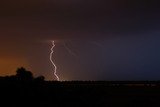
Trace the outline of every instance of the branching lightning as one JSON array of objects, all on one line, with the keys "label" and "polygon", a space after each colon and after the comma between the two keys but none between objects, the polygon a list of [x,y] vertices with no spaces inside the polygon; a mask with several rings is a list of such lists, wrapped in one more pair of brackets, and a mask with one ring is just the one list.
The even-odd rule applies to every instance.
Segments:
[{"label": "branching lightning", "polygon": [[98,42],[94,41],[90,41],[90,43],[102,48],[105,47],[103,45]]},{"label": "branching lightning", "polygon": [[50,56],[50,60],[54,68],[54,76],[55,76],[57,81],[59,81],[60,80],[57,74],[57,67],[53,61],[52,58],[54,51],[53,50],[55,46],[54,40],[53,42],[52,40],[52,44]]},{"label": "branching lightning", "polygon": [[70,54],[76,57],[78,56],[65,44],[67,43],[65,43],[63,44],[65,48],[69,53]]}]

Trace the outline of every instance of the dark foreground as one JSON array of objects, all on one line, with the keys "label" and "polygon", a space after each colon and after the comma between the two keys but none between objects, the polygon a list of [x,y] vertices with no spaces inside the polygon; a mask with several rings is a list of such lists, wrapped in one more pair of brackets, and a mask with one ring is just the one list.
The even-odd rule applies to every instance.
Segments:
[{"label": "dark foreground", "polygon": [[8,106],[22,107],[26,106],[30,107],[34,106],[39,107],[37,106],[50,107],[83,107],[85,106],[90,107],[94,106],[99,107],[153,107],[160,107],[160,89],[159,82],[147,82],[143,81],[139,82],[89,82],[57,82],[35,81],[15,81],[9,80],[5,81],[1,80],[0,83],[0,105],[3,105],[3,107]]}]

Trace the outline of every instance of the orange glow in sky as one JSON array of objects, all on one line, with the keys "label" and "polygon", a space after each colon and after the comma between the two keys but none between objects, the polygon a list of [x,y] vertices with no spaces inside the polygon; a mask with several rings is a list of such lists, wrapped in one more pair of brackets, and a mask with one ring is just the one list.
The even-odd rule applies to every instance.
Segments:
[{"label": "orange glow in sky", "polygon": [[29,68],[27,61],[25,59],[17,58],[0,58],[1,59],[0,62],[0,76],[3,76],[12,75],[16,73],[15,70],[16,72],[17,67],[23,67],[21,66]]}]

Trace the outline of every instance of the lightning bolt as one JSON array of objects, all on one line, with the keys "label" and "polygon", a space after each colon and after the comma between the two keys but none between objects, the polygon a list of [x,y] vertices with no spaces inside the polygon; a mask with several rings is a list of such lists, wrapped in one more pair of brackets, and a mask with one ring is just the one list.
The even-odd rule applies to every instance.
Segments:
[{"label": "lightning bolt", "polygon": [[52,40],[52,44],[50,56],[50,60],[54,68],[54,76],[55,76],[57,81],[59,81],[60,80],[57,74],[57,67],[53,61],[52,58],[54,51],[53,50],[55,46],[55,42],[53,41]]}]

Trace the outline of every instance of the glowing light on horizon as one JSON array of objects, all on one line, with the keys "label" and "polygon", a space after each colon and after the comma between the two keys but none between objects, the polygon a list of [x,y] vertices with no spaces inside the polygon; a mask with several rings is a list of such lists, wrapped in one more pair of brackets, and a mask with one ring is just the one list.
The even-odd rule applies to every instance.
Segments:
[{"label": "glowing light on horizon", "polygon": [[57,81],[59,81],[60,80],[57,74],[57,67],[53,61],[52,58],[54,51],[53,50],[55,46],[55,42],[53,41],[52,40],[52,44],[50,56],[50,60],[54,68],[54,76],[55,76]]}]

